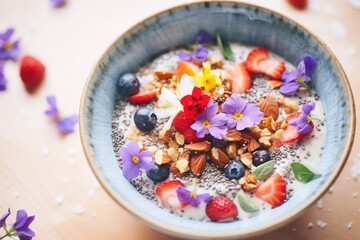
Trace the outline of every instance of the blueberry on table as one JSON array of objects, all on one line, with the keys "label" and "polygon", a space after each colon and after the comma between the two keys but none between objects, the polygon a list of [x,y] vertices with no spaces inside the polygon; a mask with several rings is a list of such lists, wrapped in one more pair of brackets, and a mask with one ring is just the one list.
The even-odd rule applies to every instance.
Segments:
[{"label": "blueberry on table", "polygon": [[151,109],[145,108],[140,108],[135,112],[134,119],[135,124],[139,130],[143,131],[144,132],[149,132],[155,128],[157,120],[157,116],[156,115]]},{"label": "blueberry on table", "polygon": [[270,152],[266,149],[258,149],[252,152],[252,158],[253,164],[254,166],[258,166],[270,160],[271,160]]},{"label": "blueberry on table", "polygon": [[153,181],[155,184],[164,181],[168,178],[170,173],[170,169],[169,165],[165,164],[163,165],[159,165],[155,164],[155,167],[151,169],[146,171],[146,173],[149,179]]},{"label": "blueberry on table", "polygon": [[123,97],[127,97],[138,93],[139,92],[140,84],[138,79],[134,73],[125,73],[119,78],[118,83],[118,91],[122,98]]},{"label": "blueberry on table", "polygon": [[231,161],[225,168],[225,177],[227,177],[229,179],[234,179],[238,180],[239,179],[245,175],[245,168],[243,164],[239,161]]}]

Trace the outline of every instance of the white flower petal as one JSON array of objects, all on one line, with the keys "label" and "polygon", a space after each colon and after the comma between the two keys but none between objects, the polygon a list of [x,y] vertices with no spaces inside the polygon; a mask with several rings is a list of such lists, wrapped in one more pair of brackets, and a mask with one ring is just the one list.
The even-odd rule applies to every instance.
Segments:
[{"label": "white flower petal", "polygon": [[177,114],[173,114],[168,120],[164,126],[163,129],[164,130],[166,131],[170,129],[173,121],[176,115]]},{"label": "white flower petal", "polygon": [[185,96],[187,95],[191,95],[194,87],[196,86],[196,84],[193,78],[186,74],[184,74],[181,79],[180,83],[178,86],[178,96],[180,99]]},{"label": "white flower petal", "polygon": [[163,89],[162,87],[161,94],[159,96],[159,103],[160,105],[165,107],[170,106],[176,106],[180,104],[180,102],[176,95],[168,89],[164,87]]}]

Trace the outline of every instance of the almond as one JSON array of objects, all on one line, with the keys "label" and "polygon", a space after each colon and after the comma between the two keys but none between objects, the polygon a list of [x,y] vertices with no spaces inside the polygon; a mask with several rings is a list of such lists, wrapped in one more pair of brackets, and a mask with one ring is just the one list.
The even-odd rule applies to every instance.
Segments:
[{"label": "almond", "polygon": [[260,142],[261,146],[266,147],[270,147],[271,145],[270,141],[271,137],[272,136],[264,136],[259,139],[259,144]]},{"label": "almond", "polygon": [[235,142],[231,142],[227,145],[226,149],[227,153],[230,158],[230,159],[234,159],[236,156],[237,151],[237,147]]},{"label": "almond", "polygon": [[253,138],[252,137],[248,145],[247,146],[248,151],[251,152],[252,152],[260,147],[260,144]]},{"label": "almond", "polygon": [[176,167],[177,168],[178,168],[181,174],[182,174],[190,170],[189,164],[189,160],[185,159],[186,158],[183,158],[179,159],[176,163],[175,161]]},{"label": "almond", "polygon": [[185,145],[184,148],[191,151],[202,152],[207,152],[209,151],[211,147],[211,143],[207,141],[202,141],[204,142],[199,142]]},{"label": "almond", "polygon": [[218,169],[222,169],[227,165],[230,160],[228,156],[221,150],[219,148],[213,147],[210,152],[210,157],[212,161],[217,167]]},{"label": "almond", "polygon": [[175,74],[174,72],[166,71],[155,71],[154,74],[157,80],[167,80],[172,78]]},{"label": "almond", "polygon": [[166,142],[172,141],[171,140],[171,138],[172,134],[170,130],[163,130],[163,129],[159,131],[159,137],[160,139],[165,141]]},{"label": "almond", "polygon": [[171,160],[169,156],[165,151],[160,149],[155,152],[154,157],[155,163],[157,163],[159,165],[165,164],[170,162]]},{"label": "almond", "polygon": [[283,102],[283,105],[285,113],[289,114],[295,112],[299,110],[299,105],[295,102],[286,100],[286,101]]},{"label": "almond", "polygon": [[179,154],[178,149],[174,147],[169,147],[171,148],[168,148],[167,152],[171,160],[172,161],[174,162],[178,160]]},{"label": "almond", "polygon": [[171,164],[170,169],[171,173],[176,176],[179,177],[183,176],[182,175],[180,171],[176,166],[176,162],[175,162]]},{"label": "almond", "polygon": [[248,145],[247,145],[245,146],[244,146],[239,149],[238,148],[237,154],[240,155],[246,152],[248,148]]},{"label": "almond", "polygon": [[232,142],[240,141],[241,139],[241,133],[235,129],[230,129],[227,133],[225,137],[224,136],[224,140],[229,141],[234,141]]},{"label": "almond", "polygon": [[252,154],[248,152],[248,153],[241,154],[240,156],[240,160],[244,165],[250,169],[251,169],[252,165]]},{"label": "almond", "polygon": [[281,85],[282,87],[282,81],[276,80],[269,80],[268,82],[271,88],[274,89],[278,89]]},{"label": "almond", "polygon": [[279,105],[276,97],[269,95],[265,95],[267,96],[263,97],[259,100],[259,104],[258,104],[260,109],[264,114],[265,118],[266,117],[272,116],[275,120],[278,118],[279,114]]},{"label": "almond", "polygon": [[206,153],[196,153],[191,157],[190,164],[190,168],[193,174],[197,176],[200,176],[202,173],[204,169],[206,162]]},{"label": "almond", "polygon": [[184,135],[179,132],[176,132],[175,135],[175,140],[178,144],[182,146],[183,144],[184,146],[185,140]]},{"label": "almond", "polygon": [[273,117],[270,116],[270,117],[265,118],[261,121],[259,125],[261,129],[267,128],[271,133],[272,131],[272,133],[276,131],[277,126],[275,121],[274,121]]}]

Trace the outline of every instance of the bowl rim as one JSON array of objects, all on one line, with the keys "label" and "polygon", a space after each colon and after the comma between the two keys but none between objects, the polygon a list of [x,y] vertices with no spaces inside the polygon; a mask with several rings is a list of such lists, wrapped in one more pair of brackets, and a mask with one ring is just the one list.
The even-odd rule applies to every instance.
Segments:
[{"label": "bowl rim", "polygon": [[[290,220],[294,220],[302,214],[307,208],[315,203],[333,184],[340,174],[346,163],[353,145],[356,125],[356,119],[354,97],[346,74],[341,64],[327,44],[323,41],[314,33],[296,21],[280,13],[269,8],[250,3],[246,3],[233,0],[217,0],[215,1],[205,1],[193,2],[177,5],[158,12],[149,16],[133,25],[125,31],[118,37],[102,53],[100,57],[93,66],[85,83],[81,98],[79,114],[79,122],[80,136],[84,152],[89,165],[99,182],[112,199],[127,211],[150,227],[166,234],[183,238],[211,239],[222,238],[247,238],[273,231],[287,224]],[[338,166],[329,177],[329,179],[305,204],[272,222],[258,227],[252,228],[252,230],[233,231],[224,233],[200,233],[190,232],[183,228],[171,227],[155,221],[132,206],[120,198],[118,195],[107,182],[100,170],[96,167],[96,163],[92,156],[89,141],[87,137],[87,131],[85,121],[85,115],[88,99],[87,97],[97,69],[101,63],[118,42],[131,32],[147,21],[154,19],[170,11],[174,11],[188,7],[206,4],[213,4],[216,3],[221,3],[241,5],[247,7],[256,8],[279,16],[297,26],[314,38],[327,52],[334,63],[339,73],[344,84],[348,96],[350,112],[350,134],[345,146],[345,150],[342,155]]]}]

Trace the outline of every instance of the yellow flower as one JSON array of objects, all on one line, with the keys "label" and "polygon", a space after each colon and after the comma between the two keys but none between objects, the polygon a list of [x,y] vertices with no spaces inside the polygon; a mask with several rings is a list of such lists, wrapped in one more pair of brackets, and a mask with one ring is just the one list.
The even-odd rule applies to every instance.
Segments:
[{"label": "yellow flower", "polygon": [[202,63],[203,67],[203,71],[196,74],[195,80],[197,84],[205,90],[208,91],[210,91],[216,87],[221,85],[221,79],[218,73],[214,71],[211,70],[211,66],[209,62],[204,62]]}]

